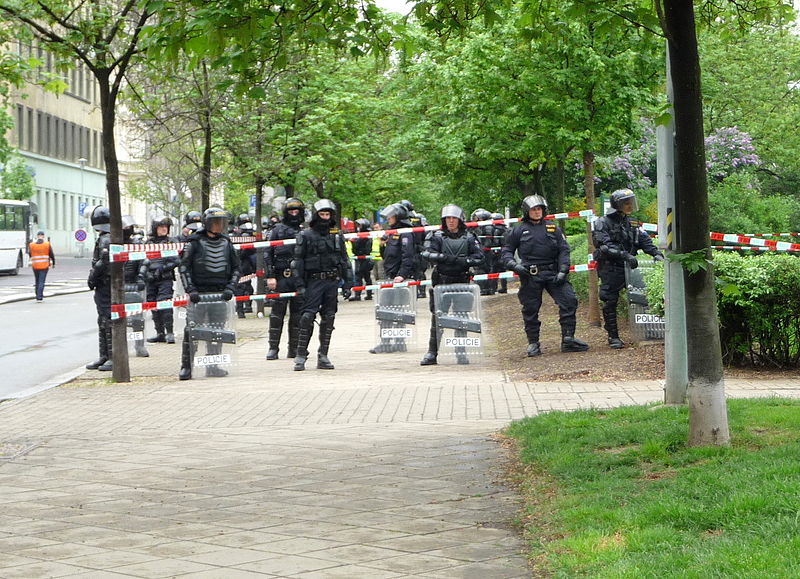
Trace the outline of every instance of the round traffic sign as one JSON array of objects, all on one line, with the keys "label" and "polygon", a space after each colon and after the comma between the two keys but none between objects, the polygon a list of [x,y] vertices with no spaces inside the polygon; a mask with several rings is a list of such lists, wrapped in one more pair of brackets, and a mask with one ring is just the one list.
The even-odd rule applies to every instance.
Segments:
[{"label": "round traffic sign", "polygon": [[76,229],[74,236],[76,240],[80,242],[84,242],[87,238],[87,234],[86,230],[82,229],[78,229],[77,231]]}]

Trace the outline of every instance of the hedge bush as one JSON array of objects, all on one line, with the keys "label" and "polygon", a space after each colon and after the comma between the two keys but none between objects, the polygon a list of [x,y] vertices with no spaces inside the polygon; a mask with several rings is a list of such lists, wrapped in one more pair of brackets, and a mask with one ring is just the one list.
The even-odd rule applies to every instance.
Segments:
[{"label": "hedge bush", "polygon": [[[800,363],[800,258],[794,255],[769,253],[758,255],[741,255],[735,252],[718,252],[714,254],[718,309],[723,358],[725,364],[787,368],[798,367]],[[656,268],[645,277],[648,285],[648,299],[654,312],[663,311],[664,279],[663,268]]]}]

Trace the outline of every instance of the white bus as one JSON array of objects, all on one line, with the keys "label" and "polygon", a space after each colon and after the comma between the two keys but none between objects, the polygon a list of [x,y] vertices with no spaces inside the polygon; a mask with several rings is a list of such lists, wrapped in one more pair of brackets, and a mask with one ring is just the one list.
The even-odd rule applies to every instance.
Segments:
[{"label": "white bus", "polygon": [[36,207],[34,203],[27,201],[23,201],[0,199],[0,273],[6,273],[12,275],[17,275],[20,269],[28,266],[28,245],[31,241],[34,233],[33,229],[37,226],[38,218]]}]

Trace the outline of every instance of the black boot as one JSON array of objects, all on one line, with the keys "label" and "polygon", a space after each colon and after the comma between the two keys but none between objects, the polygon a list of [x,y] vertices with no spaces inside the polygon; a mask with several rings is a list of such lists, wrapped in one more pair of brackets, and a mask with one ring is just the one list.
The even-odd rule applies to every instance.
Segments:
[{"label": "black boot", "polygon": [[536,341],[529,343],[527,350],[527,357],[533,357],[541,355],[540,342]]},{"label": "black boot", "polygon": [[113,353],[112,330],[112,321],[108,318],[104,320],[104,326],[107,348],[107,361],[97,368],[100,371],[113,371]]},{"label": "black boot", "polygon": [[361,292],[359,291],[357,292],[356,292],[350,297],[348,301],[354,302],[355,301],[361,301]]},{"label": "black boot", "polygon": [[174,344],[175,340],[173,326],[173,313],[171,310],[167,310],[162,313],[166,334],[165,339],[167,344]]},{"label": "black boot", "polygon": [[283,324],[283,318],[276,315],[270,315],[269,336],[268,342],[269,344],[269,348],[266,356],[266,360],[276,360],[279,356],[279,345]]},{"label": "black boot", "polygon": [[297,353],[297,347],[299,328],[300,314],[290,315],[288,330],[287,359],[292,359],[296,357]]},{"label": "black boot", "polygon": [[334,365],[330,361],[327,356],[334,324],[335,315],[326,315],[321,318],[319,339],[320,343],[318,351],[318,356],[317,369],[334,369]]},{"label": "black boot", "polygon": [[[135,353],[137,357],[149,357],[149,353],[146,348],[144,339],[140,339],[135,341],[134,347],[135,349]],[[139,332],[144,333],[144,319],[138,319],[133,321],[132,327],[133,332]]]},{"label": "black boot", "polygon": [[164,324],[162,318],[162,312],[158,310],[153,310],[152,315],[154,326],[156,331],[156,335],[145,340],[149,343],[161,343],[166,342],[165,335]]},{"label": "black boot", "polygon": [[98,360],[91,362],[85,366],[86,369],[95,370],[107,362],[109,357],[104,324],[102,318],[98,318],[97,322],[98,324],[98,336],[99,358]]},{"label": "black boot", "polygon": [[184,338],[182,346],[181,365],[179,373],[179,380],[188,380],[192,378],[192,351],[193,347],[188,331],[184,333]]},{"label": "black boot", "polygon": [[305,370],[305,365],[308,355],[308,346],[312,333],[315,314],[311,312],[306,312],[301,317],[298,332],[297,352],[294,361],[294,371],[301,371]]},{"label": "black boot", "polygon": [[370,301],[373,299],[373,291],[371,290],[367,290],[365,300]]},{"label": "black boot", "polygon": [[436,323],[435,314],[431,319],[431,324],[429,338],[429,343],[428,352],[423,357],[419,364],[422,366],[433,365],[437,365],[438,350],[440,337]]},{"label": "black boot", "polygon": [[617,306],[616,302],[605,302],[602,310],[604,321],[604,328],[607,332],[608,336],[608,344],[613,349],[622,349],[625,345],[623,341],[619,338],[619,334],[617,318]]},{"label": "black boot", "polygon": [[581,352],[586,351],[590,348],[587,343],[572,336],[565,336],[562,338],[561,349],[562,352]]},{"label": "black boot", "polygon": [[[374,354],[381,353],[385,353],[393,351],[392,347],[391,340],[386,338],[381,338],[379,343],[368,351]],[[388,327],[387,322],[379,321],[379,334],[384,328]]]}]

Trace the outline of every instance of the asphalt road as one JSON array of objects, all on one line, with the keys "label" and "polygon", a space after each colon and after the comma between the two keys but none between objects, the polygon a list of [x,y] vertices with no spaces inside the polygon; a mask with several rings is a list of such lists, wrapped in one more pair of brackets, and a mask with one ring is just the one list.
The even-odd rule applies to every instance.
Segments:
[{"label": "asphalt road", "polygon": [[[3,369],[3,378],[0,382],[0,399],[29,395],[63,380],[58,380],[67,374],[74,374],[77,369],[97,357],[96,314],[91,292],[85,292],[48,296],[41,304],[30,298],[0,304],[0,365]],[[90,263],[88,259],[63,258],[59,260],[57,255],[57,267],[48,273],[46,292],[86,288],[85,281]],[[33,275],[29,267],[16,276],[0,275],[0,300],[13,296],[33,298]]]}]

